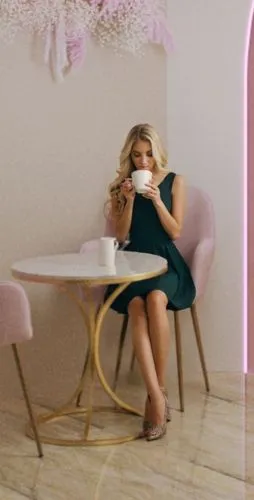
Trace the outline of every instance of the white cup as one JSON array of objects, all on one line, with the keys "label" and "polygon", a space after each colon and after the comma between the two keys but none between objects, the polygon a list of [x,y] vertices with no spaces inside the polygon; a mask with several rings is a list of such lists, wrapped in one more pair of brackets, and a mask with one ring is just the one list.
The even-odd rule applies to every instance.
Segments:
[{"label": "white cup", "polygon": [[115,238],[113,237],[103,237],[99,239],[98,259],[99,265],[104,266],[111,268],[115,267],[115,263],[116,249],[117,251],[119,245]]},{"label": "white cup", "polygon": [[145,185],[151,181],[152,179],[152,172],[148,170],[145,170],[141,169],[143,170],[137,170],[133,171],[131,175],[134,186],[137,193],[145,193],[148,189],[149,188]]}]

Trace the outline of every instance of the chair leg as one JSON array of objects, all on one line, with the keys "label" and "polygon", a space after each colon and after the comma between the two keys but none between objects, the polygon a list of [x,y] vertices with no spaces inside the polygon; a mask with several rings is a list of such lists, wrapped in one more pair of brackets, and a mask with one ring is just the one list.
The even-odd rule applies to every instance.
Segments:
[{"label": "chair leg", "polygon": [[208,374],[206,366],[204,352],[201,338],[201,334],[199,324],[197,312],[196,304],[191,305],[191,313],[194,330],[198,349],[201,365],[204,379],[205,383],[206,391],[208,392],[210,391],[210,387],[209,383]]},{"label": "chair leg", "polygon": [[183,412],[184,410],[184,405],[183,384],[183,378],[182,357],[181,335],[180,322],[179,313],[178,311],[174,311],[174,322],[175,328],[176,350],[177,361],[178,381],[179,394],[180,406],[180,411]]},{"label": "chair leg", "polygon": [[128,325],[128,314],[124,315],[120,336],[118,350],[116,365],[115,370],[113,388],[115,390],[117,386],[118,379],[120,367],[121,366],[122,356],[123,349]]},{"label": "chair leg", "polygon": [[39,458],[43,457],[43,453],[37,427],[29,397],[21,364],[16,344],[12,344],[12,348],[16,365],[23,392],[24,397],[28,412],[37,447]]},{"label": "chair leg", "polygon": [[130,371],[132,372],[134,368],[135,360],[135,352],[133,348],[132,352],[132,356],[130,366]]}]

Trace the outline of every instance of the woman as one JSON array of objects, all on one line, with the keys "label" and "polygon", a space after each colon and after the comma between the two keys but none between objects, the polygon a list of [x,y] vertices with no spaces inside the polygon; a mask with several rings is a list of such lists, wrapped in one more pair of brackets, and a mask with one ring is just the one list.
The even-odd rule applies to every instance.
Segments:
[{"label": "woman", "polygon": [[[160,140],[154,128],[148,124],[141,124],[133,127],[128,134],[120,156],[120,166],[116,180],[110,186],[111,215],[115,226],[116,237],[121,243],[129,236],[130,242],[125,250],[150,253],[164,257],[168,262],[168,272],[161,276],[132,284],[116,298],[111,307],[119,313],[128,313],[131,322],[133,347],[144,379],[148,395],[146,401],[142,435],[150,441],[162,437],[166,432],[166,422],[170,420],[170,411],[165,383],[169,344],[169,326],[167,309],[176,310],[190,307],[195,297],[195,287],[188,267],[173,242],[180,236],[183,224],[185,203],[185,185],[182,177],[170,171],[167,167],[167,160]],[[136,169],[145,169],[152,172],[152,181],[147,184],[147,191],[144,195],[136,193],[130,174]],[[108,287],[107,295],[113,291],[114,285]]]}]

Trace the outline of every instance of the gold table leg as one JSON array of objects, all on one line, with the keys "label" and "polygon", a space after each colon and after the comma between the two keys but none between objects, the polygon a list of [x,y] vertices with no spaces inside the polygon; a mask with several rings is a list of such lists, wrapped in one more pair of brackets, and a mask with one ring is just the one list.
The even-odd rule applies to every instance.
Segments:
[{"label": "gold table leg", "polygon": [[[110,306],[115,299],[129,284],[128,282],[117,286],[114,291],[100,307],[96,310],[91,287],[84,284],[83,286],[89,299],[85,302],[75,293],[71,292],[67,285],[65,288],[61,287],[78,305],[84,320],[88,335],[89,345],[86,365],[83,370],[79,383],[69,402],[54,411],[38,416],[36,420],[38,425],[52,422],[63,417],[79,415],[84,415],[85,417],[83,436],[76,439],[70,439],[47,436],[40,433],[40,438],[42,442],[56,445],[73,446],[93,446],[118,444],[134,440],[138,438],[138,434],[112,438],[93,439],[89,437],[93,412],[109,412],[117,413],[116,407],[96,406],[93,405],[94,381],[95,371],[97,373],[101,386],[108,395],[120,409],[135,415],[142,416],[142,413],[119,398],[116,394],[110,387],[106,379],[101,366],[99,352],[101,327],[106,314]],[[89,375],[90,379],[88,386],[88,407],[77,406],[77,401],[84,390],[85,382]],[[30,437],[34,438],[32,430],[29,426],[27,432]]]}]

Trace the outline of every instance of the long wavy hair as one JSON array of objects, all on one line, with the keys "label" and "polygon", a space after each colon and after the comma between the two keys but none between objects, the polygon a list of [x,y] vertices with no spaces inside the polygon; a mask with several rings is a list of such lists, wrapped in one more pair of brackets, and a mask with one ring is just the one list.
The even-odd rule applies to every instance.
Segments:
[{"label": "long wavy hair", "polygon": [[[125,206],[126,202],[125,198],[121,192],[121,184],[125,178],[131,177],[131,174],[136,168],[132,160],[131,155],[134,145],[137,140],[148,141],[151,145],[152,152],[155,163],[155,170],[159,171],[163,170],[167,170],[167,156],[165,152],[160,139],[155,129],[150,124],[138,124],[131,129],[128,134],[120,154],[120,165],[117,171],[117,177],[109,186],[109,198],[106,204],[107,209],[106,212],[108,217],[112,217],[114,215],[121,215]],[[111,208],[114,201],[114,213],[113,215]]]}]

